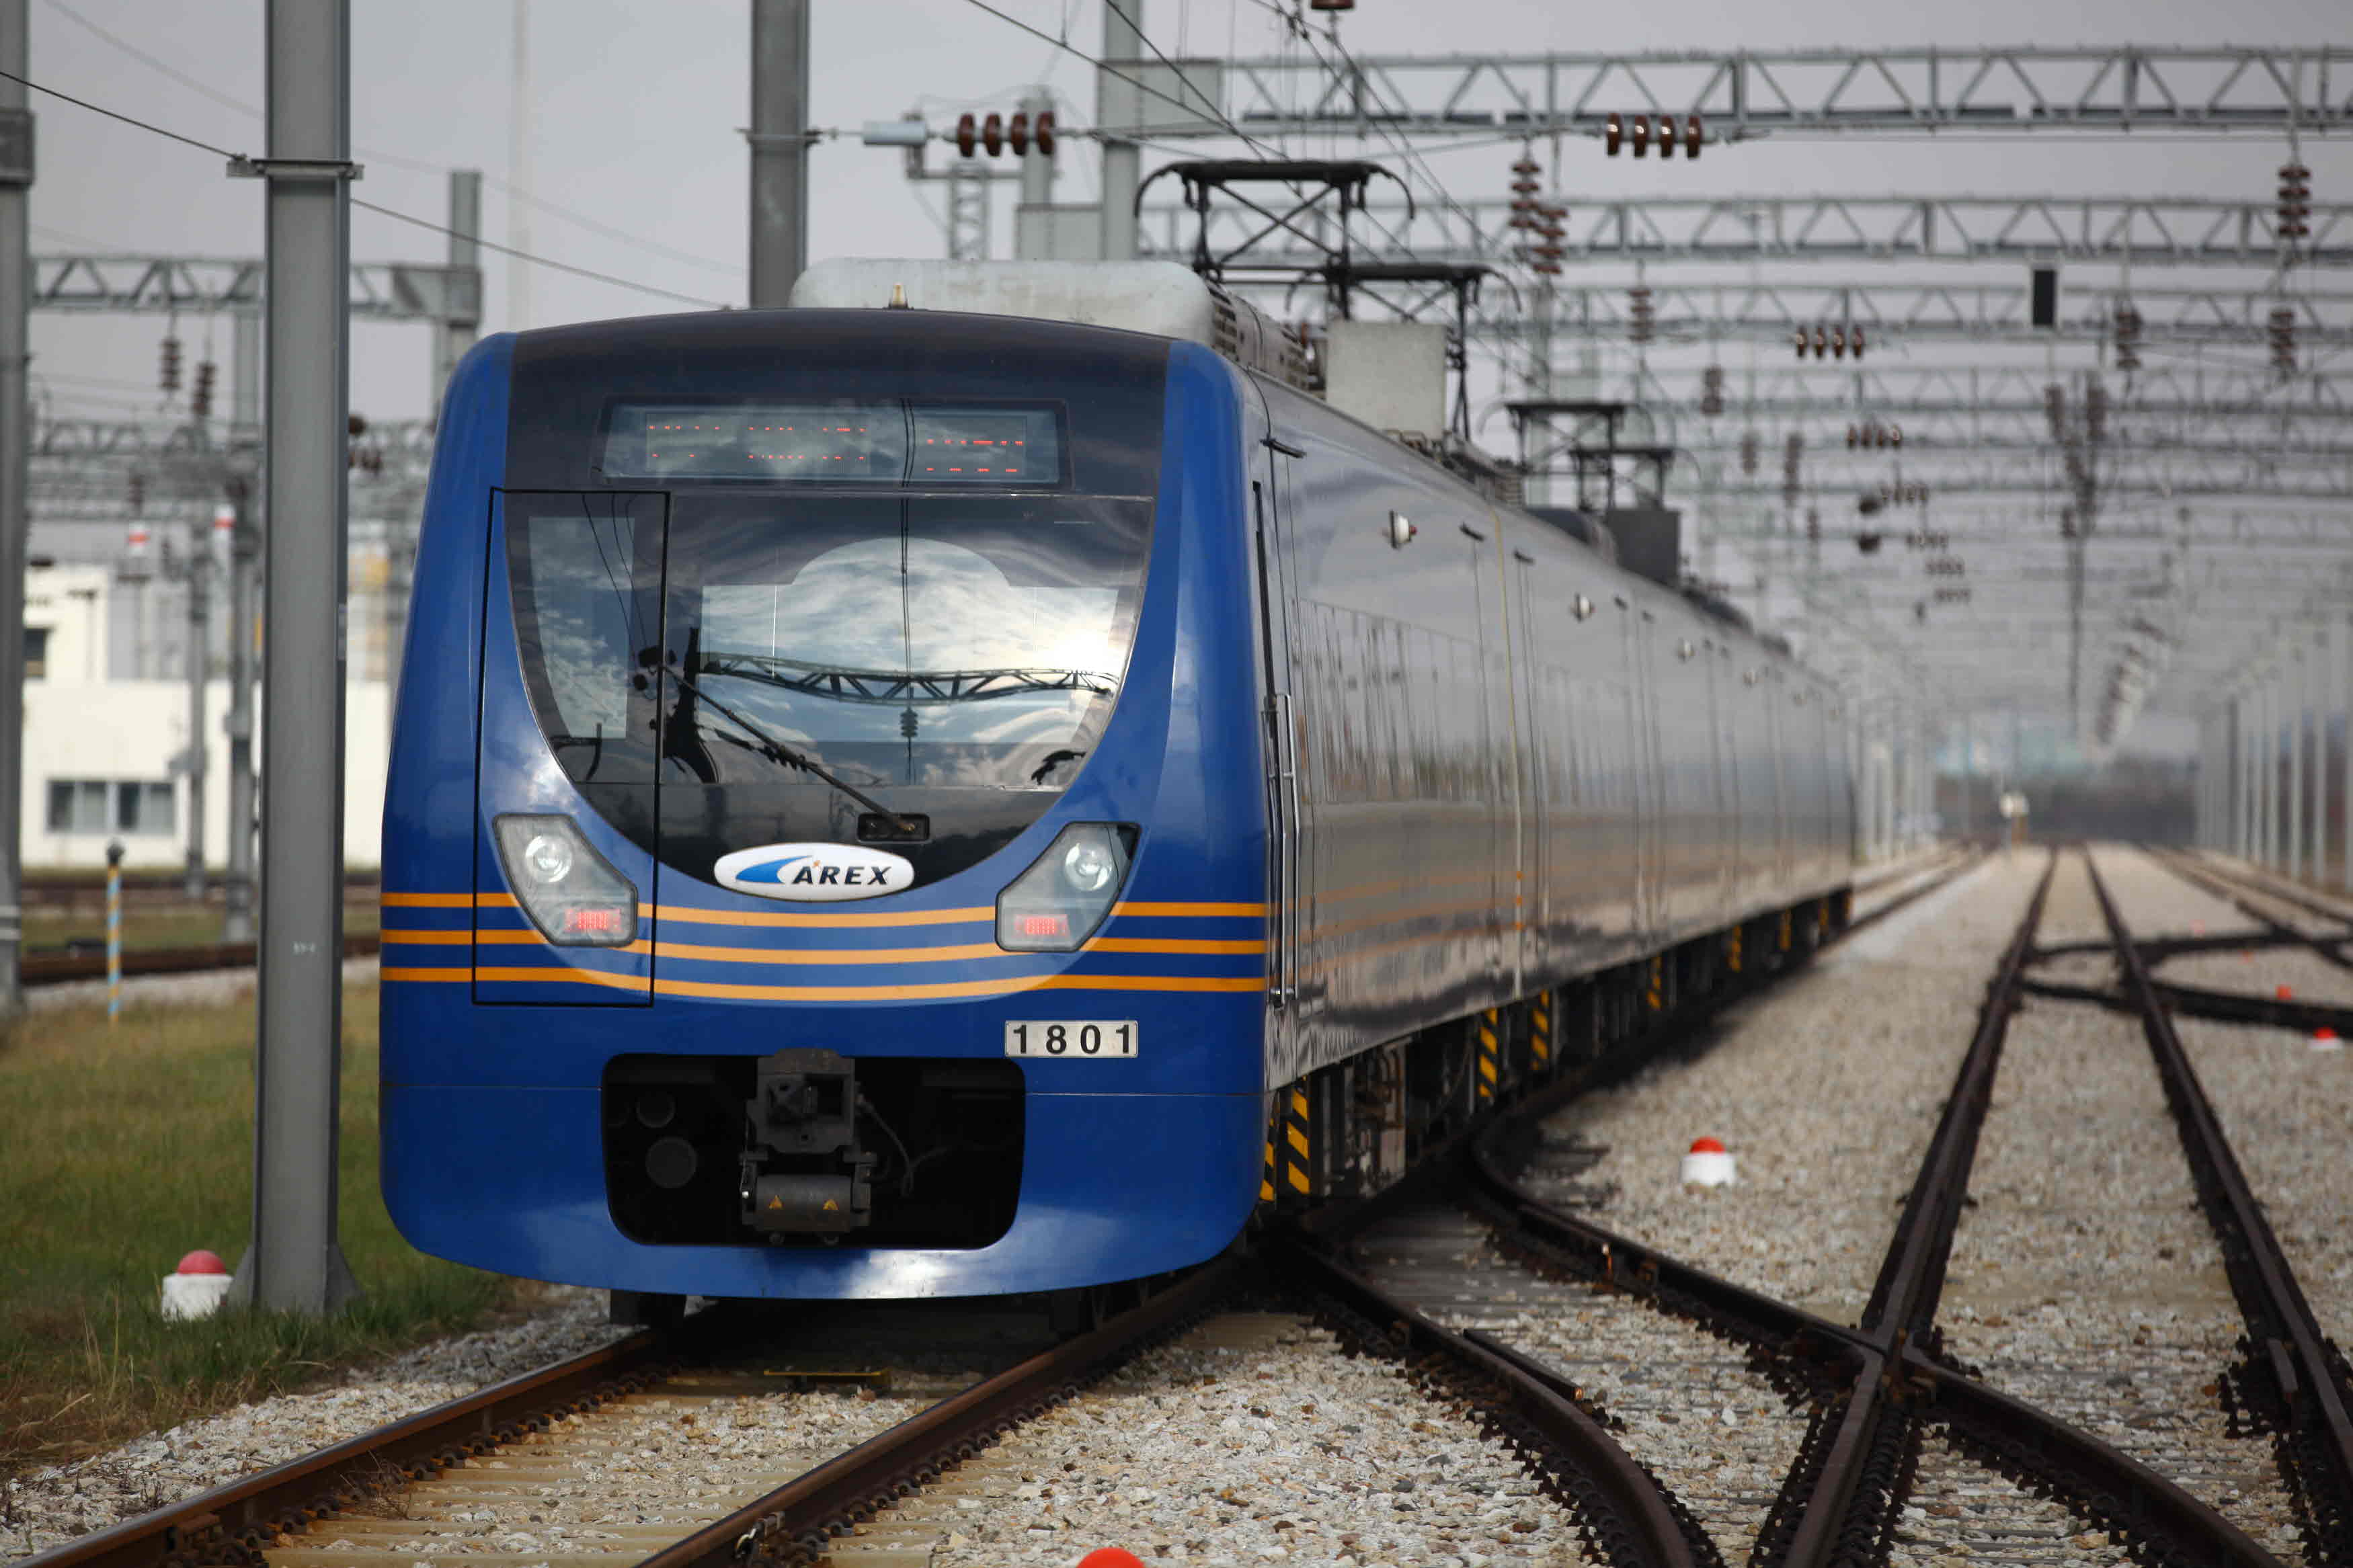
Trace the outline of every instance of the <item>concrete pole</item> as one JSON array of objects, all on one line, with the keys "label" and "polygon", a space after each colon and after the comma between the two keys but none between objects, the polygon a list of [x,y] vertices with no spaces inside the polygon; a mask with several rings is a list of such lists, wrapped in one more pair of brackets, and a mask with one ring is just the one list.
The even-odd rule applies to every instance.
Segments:
[{"label": "concrete pole", "polygon": [[2287,875],[2293,879],[2302,875],[2305,840],[2305,787],[2304,748],[2309,661],[2300,642],[2291,645],[2283,665],[2282,680],[2287,726],[2287,766],[2284,848]]},{"label": "concrete pole", "polygon": [[2252,861],[2256,852],[2256,803],[2254,753],[2256,728],[2253,687],[2242,687],[2233,700],[2236,716],[2237,838],[2236,854],[2242,859]]},{"label": "concrete pole", "polygon": [[257,439],[261,415],[261,319],[255,310],[239,310],[232,314],[232,443]]},{"label": "concrete pole", "polygon": [[2327,704],[2330,683],[2328,665],[2329,639],[2326,623],[2316,629],[2305,652],[2306,675],[2302,719],[2309,732],[2306,749],[2310,769],[2307,817],[2308,840],[2306,854],[2306,874],[2316,885],[2324,880],[2327,835]]},{"label": "concrete pole", "polygon": [[[528,46],[528,0],[512,0],[512,13],[507,243],[512,252],[529,253],[531,244],[528,203],[522,198],[532,183],[531,153],[533,108],[531,98]],[[507,329],[519,331],[530,328],[532,265],[512,254],[505,262],[508,299]]]},{"label": "concrete pole", "polygon": [[259,538],[251,515],[250,487],[241,476],[230,482],[235,515],[229,567],[228,709],[223,723],[228,748],[224,942],[238,942],[254,941],[255,808],[253,679],[255,644],[254,605]]},{"label": "concrete pole", "polygon": [[241,1289],[262,1309],[311,1314],[332,1312],[357,1293],[337,1242],[343,850],[348,373],[349,157],[349,0],[267,0],[267,511],[262,797],[268,816],[262,837],[254,1221],[250,1249],[237,1272]]},{"label": "concrete pole", "polygon": [[187,616],[188,743],[185,756],[189,814],[184,892],[188,900],[201,903],[207,890],[205,838],[208,752],[206,719],[209,658],[213,563],[209,527],[195,531],[189,563]]},{"label": "concrete pole", "polygon": [[[1138,232],[1134,206],[1140,178],[1141,148],[1135,142],[1103,136],[1101,144],[1102,258],[1108,260],[1134,259],[1137,253]],[[1139,78],[1144,68],[1143,0],[1104,0],[1103,60],[1129,79]],[[1134,127],[1144,121],[1145,98],[1132,81],[1098,70],[1096,122],[1099,127]]]},{"label": "concrete pole", "polygon": [[2340,735],[2344,762],[2340,800],[2340,820],[2343,826],[2338,888],[2343,891],[2353,892],[2353,611],[2348,611],[2335,621],[2340,646],[2335,663],[2339,679],[2337,710],[2341,722]]},{"label": "concrete pole", "polygon": [[2261,706],[2261,723],[2259,764],[2262,819],[2262,863],[2267,868],[2277,868],[2279,795],[2278,756],[2281,668],[2275,667],[2266,673],[2259,700]]},{"label": "concrete pole", "polygon": [[752,55],[751,110],[749,305],[755,309],[786,307],[794,282],[807,267],[809,65],[809,0],[752,0]]},{"label": "concrete pole", "polygon": [[[1056,169],[1054,159],[1040,150],[1034,138],[1020,162],[1019,200],[1022,205],[1042,206],[1051,203]],[[1041,85],[1032,88],[1021,100],[1017,109],[1029,116],[1029,122],[1034,128],[1040,115],[1052,110],[1054,100],[1049,89]]]},{"label": "concrete pole", "polygon": [[[21,807],[23,779],[24,601],[28,533],[26,472],[30,412],[27,393],[27,316],[31,279],[27,246],[28,193],[33,175],[33,121],[23,85],[0,78],[0,1021],[15,1017],[23,1008],[18,961],[21,938]],[[0,68],[19,78],[28,75],[28,0],[0,0]]]},{"label": "concrete pole", "polygon": [[[476,269],[473,297],[479,302],[480,291],[479,276],[481,175],[478,170],[452,169],[448,175],[448,263],[450,268]],[[457,364],[476,341],[480,322],[444,320],[436,323],[434,332],[432,382],[433,410],[437,420],[446,385]]]}]

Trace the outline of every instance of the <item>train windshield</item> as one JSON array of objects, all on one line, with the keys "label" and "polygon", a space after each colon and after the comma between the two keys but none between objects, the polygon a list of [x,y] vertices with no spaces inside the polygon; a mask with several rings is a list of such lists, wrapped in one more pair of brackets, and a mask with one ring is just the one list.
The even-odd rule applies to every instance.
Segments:
[{"label": "train windshield", "polygon": [[1148,528],[1148,506],[1134,501],[962,497],[889,499],[681,496],[670,541],[665,637],[674,679],[667,763],[702,784],[797,782],[760,737],[811,757],[861,788],[1060,788],[1100,731],[1116,699],[1133,635]]},{"label": "train windshield", "polygon": [[[666,504],[509,505],[509,563],[526,678],[556,760],[615,823],[674,866],[702,877],[722,854],[770,842],[886,840],[929,880],[976,860],[1018,834],[1077,774],[1107,723],[1121,689],[1140,604],[1153,509],[1145,500],[1056,494],[877,494],[709,489],[674,491]],[[911,822],[875,837],[872,806]],[[920,824],[914,843],[895,837]]]}]

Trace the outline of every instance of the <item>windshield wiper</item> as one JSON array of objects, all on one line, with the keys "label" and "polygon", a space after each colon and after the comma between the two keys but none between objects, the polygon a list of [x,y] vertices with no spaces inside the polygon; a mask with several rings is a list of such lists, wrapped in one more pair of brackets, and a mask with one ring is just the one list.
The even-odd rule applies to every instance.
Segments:
[{"label": "windshield wiper", "polygon": [[808,772],[867,810],[912,830],[913,821],[852,786],[812,759],[774,739],[760,727],[699,687],[675,658],[665,661],[666,671],[701,702],[712,708],[745,732],[771,759],[786,766]]}]

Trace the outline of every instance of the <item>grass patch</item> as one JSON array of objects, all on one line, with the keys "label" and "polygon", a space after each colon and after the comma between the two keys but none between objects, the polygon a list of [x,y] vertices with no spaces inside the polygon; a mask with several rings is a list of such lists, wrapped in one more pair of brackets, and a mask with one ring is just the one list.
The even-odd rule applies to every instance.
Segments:
[{"label": "grass patch", "polygon": [[346,988],[342,1110],[340,1237],[366,1296],[353,1310],[323,1321],[237,1310],[201,1323],[165,1323],[158,1308],[159,1279],[187,1249],[207,1246],[235,1268],[250,1229],[253,1002],[207,1008],[130,1005],[111,1029],[100,1007],[33,1016],[0,1037],[0,1477],[74,1457],[258,1396],[303,1387],[332,1369],[480,1324],[516,1300],[515,1281],[422,1256],[398,1237],[382,1203],[378,1182],[376,991],[373,985]]}]

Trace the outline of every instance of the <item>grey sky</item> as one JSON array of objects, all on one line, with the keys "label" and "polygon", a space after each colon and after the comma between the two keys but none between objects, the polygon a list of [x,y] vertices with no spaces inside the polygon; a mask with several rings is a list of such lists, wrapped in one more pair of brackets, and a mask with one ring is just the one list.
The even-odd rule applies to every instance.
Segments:
[{"label": "grey sky", "polygon": [[[547,201],[647,242],[632,245],[543,211],[530,214],[530,247],[544,256],[714,301],[743,302],[748,10],[741,0],[533,0],[533,191]],[[1343,36],[1356,53],[1923,44],[2343,43],[2346,0],[2243,0],[2228,7],[2174,0],[1985,0],[1968,6],[1894,6],[1867,0],[1685,0],[1668,5],[1572,5],[1525,0],[1361,0]],[[811,256],[941,254],[937,186],[911,191],[895,153],[860,146],[855,126],[921,105],[937,126],[963,108],[1010,110],[1025,83],[1050,83],[1082,123],[1094,97],[1088,67],[959,0],[818,0],[814,21],[814,121],[854,132],[814,150]],[[1698,164],[1605,159],[1594,144],[1571,145],[1563,160],[1567,200],[1649,190],[1710,195],[1777,192],[2174,194],[2269,200],[2284,149],[2277,138],[2188,142],[2044,136],[1968,141],[1773,139],[1711,151]],[[443,167],[508,173],[511,16],[508,0],[358,0],[353,8],[353,133],[366,199],[438,222],[445,213]],[[225,177],[216,158],[38,97],[41,165],[32,201],[36,252],[259,254],[261,190]],[[73,20],[84,17],[230,100],[260,104],[263,9],[259,0],[31,0],[33,78],[225,147],[259,152],[259,123],[136,60]],[[159,322],[40,315],[34,325],[36,392],[58,412],[123,416],[153,409]],[[1167,54],[1273,53],[1281,36],[1268,0],[1144,0],[1145,30]],[[417,416],[428,406],[424,329],[364,325],[355,331],[353,407],[379,417]],[[533,283],[534,325],[681,308],[672,302],[541,269]],[[1099,0],[1005,0],[1003,8],[1092,54],[1103,39]],[[352,247],[359,258],[438,258],[440,237],[355,211]],[[1501,195],[1513,150],[1492,146],[1428,155],[1456,195]],[[2317,199],[2353,195],[2353,156],[2341,142],[2306,146]],[[1087,199],[1095,185],[1090,144],[1067,142],[1060,199]],[[488,328],[507,325],[506,260],[486,256]],[[227,323],[182,322],[193,363],[210,334],[226,363]],[[508,237],[507,200],[496,187],[485,194],[485,237]],[[1600,351],[1605,372],[1627,363],[1630,350],[1612,342]],[[1982,356],[1983,350],[1920,348],[1914,358]],[[1008,251],[1010,222],[1000,211],[997,253]]]}]

